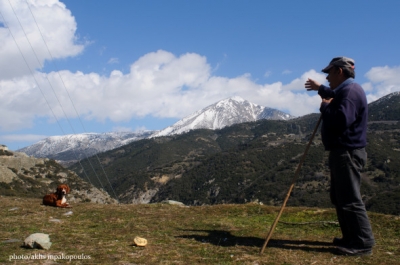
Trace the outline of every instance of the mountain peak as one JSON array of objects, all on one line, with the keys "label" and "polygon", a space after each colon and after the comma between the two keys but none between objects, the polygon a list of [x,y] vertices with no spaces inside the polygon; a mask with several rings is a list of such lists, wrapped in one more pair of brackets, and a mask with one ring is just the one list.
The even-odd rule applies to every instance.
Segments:
[{"label": "mountain peak", "polygon": [[202,109],[186,117],[174,124],[154,134],[152,137],[164,136],[184,133],[194,129],[213,129],[211,130],[219,129],[239,123],[255,121],[260,119],[264,119],[287,120],[294,117],[290,115],[277,110],[257,105],[250,102],[238,96],[234,96],[217,102]]},{"label": "mountain peak", "polygon": [[247,101],[242,98],[243,97],[238,96],[234,96],[229,98],[228,99],[228,100],[237,101],[238,102],[242,102]]}]

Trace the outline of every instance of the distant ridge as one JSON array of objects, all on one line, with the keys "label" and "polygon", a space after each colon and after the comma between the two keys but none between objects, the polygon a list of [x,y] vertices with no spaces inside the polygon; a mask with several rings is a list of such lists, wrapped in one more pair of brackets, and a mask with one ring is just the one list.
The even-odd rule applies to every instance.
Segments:
[{"label": "distant ridge", "polygon": [[64,162],[72,162],[92,156],[98,153],[107,151],[147,137],[154,133],[154,131],[146,131],[142,132],[121,132],[99,133],[88,133],[76,134],[61,136],[52,136],[44,139],[30,146],[17,150],[19,152],[23,152],[30,156],[55,159]]},{"label": "distant ridge", "polygon": [[295,117],[275,109],[260,106],[252,103],[239,97],[232,97],[218,102],[196,112],[184,118],[173,125],[166,128],[161,131],[127,132],[88,133],[60,136],[52,136],[44,139],[30,146],[17,150],[19,152],[23,152],[30,156],[54,159],[65,165],[69,164],[101,152],[105,152],[141,139],[184,133],[194,129],[210,129],[214,130],[239,123],[254,121],[261,119],[286,120]]}]

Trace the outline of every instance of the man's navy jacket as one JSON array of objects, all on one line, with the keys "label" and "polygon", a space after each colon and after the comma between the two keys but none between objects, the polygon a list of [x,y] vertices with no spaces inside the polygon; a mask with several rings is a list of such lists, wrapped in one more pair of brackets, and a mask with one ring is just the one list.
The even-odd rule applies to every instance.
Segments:
[{"label": "man's navy jacket", "polygon": [[322,116],[322,126],[321,130],[322,140],[326,150],[330,150],[338,148],[343,148],[351,150],[365,147],[367,142],[366,137],[368,117],[368,106],[365,92],[359,84],[355,83],[353,78],[349,78],[333,90],[326,86],[322,85],[319,87],[318,94],[323,98],[334,98],[330,103],[322,103],[320,109]]}]

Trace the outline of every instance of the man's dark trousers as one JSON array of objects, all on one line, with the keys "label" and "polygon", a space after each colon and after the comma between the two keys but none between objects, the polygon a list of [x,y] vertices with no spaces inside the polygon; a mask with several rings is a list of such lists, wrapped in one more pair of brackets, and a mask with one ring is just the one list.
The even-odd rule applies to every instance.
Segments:
[{"label": "man's dark trousers", "polygon": [[363,201],[360,194],[361,176],[360,171],[365,166],[367,158],[367,154],[364,148],[352,150],[348,150],[344,148],[336,148],[330,151],[329,158],[329,165],[331,172],[331,188],[330,195],[332,203],[335,205],[338,219],[342,232],[344,241],[347,247],[362,248],[372,247],[375,243],[371,227]]}]

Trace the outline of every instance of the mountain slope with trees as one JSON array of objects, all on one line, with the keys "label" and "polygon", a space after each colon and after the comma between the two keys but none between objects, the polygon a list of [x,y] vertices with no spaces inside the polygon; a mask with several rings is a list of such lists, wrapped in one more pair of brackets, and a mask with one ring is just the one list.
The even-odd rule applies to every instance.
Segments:
[{"label": "mountain slope with trees", "polygon": [[[186,204],[194,205],[230,203],[243,203],[251,201],[257,201],[270,205],[280,205],[287,191],[294,173],[320,115],[311,114],[299,118],[286,121],[263,120],[254,122],[238,124],[218,130],[194,130],[185,134],[141,140],[98,155],[75,165],[70,168],[82,176],[87,175],[95,185],[101,185],[112,194],[110,185],[104,185],[110,182],[121,202],[129,203],[139,203],[158,202],[166,199],[182,201]],[[400,161],[399,157],[400,147],[400,112],[396,111],[400,104],[400,94],[394,93],[370,105],[370,118],[367,150],[369,157],[368,164],[363,173],[362,195],[368,209],[373,211],[392,214],[400,214]],[[320,135],[317,134],[304,163],[294,190],[287,205],[296,206],[313,206],[324,207],[331,206],[329,200],[329,170],[327,164],[327,155],[321,143]],[[374,120],[376,113],[391,120]]]}]

